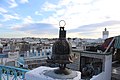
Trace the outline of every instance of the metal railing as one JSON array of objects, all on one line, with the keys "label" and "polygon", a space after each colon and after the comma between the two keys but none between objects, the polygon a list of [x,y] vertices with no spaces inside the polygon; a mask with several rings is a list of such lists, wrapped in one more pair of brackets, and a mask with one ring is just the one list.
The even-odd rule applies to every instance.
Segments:
[{"label": "metal railing", "polygon": [[0,65],[0,80],[25,80],[25,73],[29,71],[29,70],[18,68],[13,67],[9,66]]}]

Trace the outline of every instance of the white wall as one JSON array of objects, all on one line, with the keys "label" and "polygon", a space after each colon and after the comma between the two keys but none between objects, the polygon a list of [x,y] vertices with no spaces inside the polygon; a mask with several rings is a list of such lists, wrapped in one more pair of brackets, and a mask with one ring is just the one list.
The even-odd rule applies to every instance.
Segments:
[{"label": "white wall", "polygon": [[89,80],[105,80],[105,72],[103,72],[98,75],[94,76]]},{"label": "white wall", "polygon": [[105,57],[105,61],[104,65],[105,63],[104,70],[104,71],[98,75],[92,77],[90,80],[111,80],[111,76],[112,62],[112,55],[106,55]]}]

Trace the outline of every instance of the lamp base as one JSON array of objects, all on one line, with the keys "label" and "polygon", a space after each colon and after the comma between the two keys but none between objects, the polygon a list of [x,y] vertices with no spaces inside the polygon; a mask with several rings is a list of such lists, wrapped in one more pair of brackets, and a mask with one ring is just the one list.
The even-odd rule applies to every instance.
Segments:
[{"label": "lamp base", "polygon": [[59,69],[55,69],[54,72],[57,74],[62,74],[67,75],[71,74],[72,71],[70,69],[64,68],[65,69],[57,68]]}]

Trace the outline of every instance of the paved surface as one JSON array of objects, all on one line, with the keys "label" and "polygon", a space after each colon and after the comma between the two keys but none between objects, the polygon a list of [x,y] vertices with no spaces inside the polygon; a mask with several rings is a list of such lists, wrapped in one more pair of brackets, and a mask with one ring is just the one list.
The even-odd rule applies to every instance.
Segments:
[{"label": "paved surface", "polygon": [[112,80],[120,80],[120,63],[116,63],[112,65]]}]

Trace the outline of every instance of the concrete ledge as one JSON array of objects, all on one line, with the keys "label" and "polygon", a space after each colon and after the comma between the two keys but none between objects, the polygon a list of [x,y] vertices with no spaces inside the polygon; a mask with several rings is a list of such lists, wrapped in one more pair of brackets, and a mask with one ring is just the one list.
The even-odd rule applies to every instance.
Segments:
[{"label": "concrete ledge", "polygon": [[[53,74],[53,70],[57,69],[58,68],[53,68],[42,66],[40,67],[39,67],[30,71],[25,74],[25,79],[28,80],[80,80],[81,78],[81,72],[76,71],[72,71],[72,74],[70,75],[65,76],[67,75],[58,75],[54,73]],[[75,73],[75,74],[74,75],[74,73]],[[51,75],[51,76],[50,77],[50,75]],[[74,76],[75,76],[75,77],[74,78]]]}]

